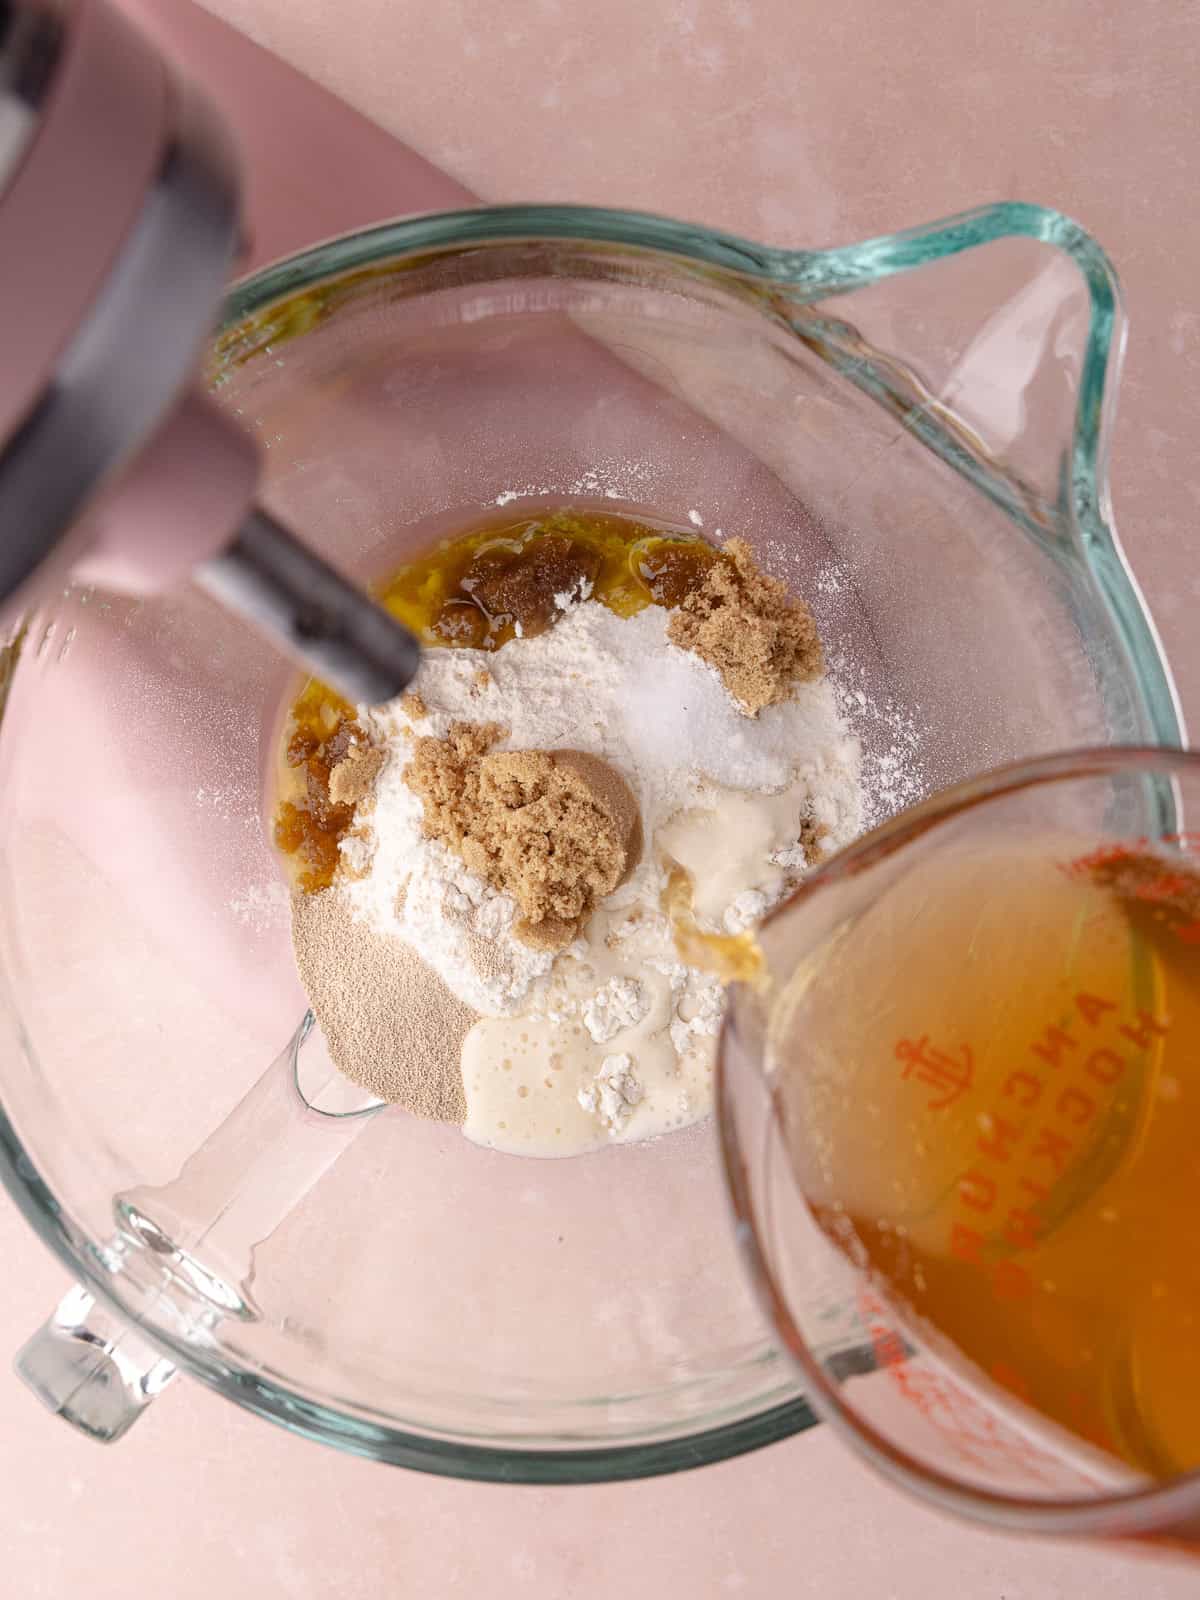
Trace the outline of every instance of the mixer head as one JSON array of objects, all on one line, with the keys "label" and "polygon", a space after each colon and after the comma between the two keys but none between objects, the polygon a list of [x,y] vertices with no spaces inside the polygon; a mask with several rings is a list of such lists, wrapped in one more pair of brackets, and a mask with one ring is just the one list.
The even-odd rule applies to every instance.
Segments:
[{"label": "mixer head", "polygon": [[239,185],[236,155],[222,125],[190,85],[180,82],[131,23],[106,0],[0,0],[0,455],[0,613],[22,608],[35,590],[72,576],[128,593],[151,593],[191,576],[355,703],[385,701],[401,691],[417,671],[418,645],[408,632],[253,503],[259,463],[253,441],[196,389],[196,370],[240,246]]}]

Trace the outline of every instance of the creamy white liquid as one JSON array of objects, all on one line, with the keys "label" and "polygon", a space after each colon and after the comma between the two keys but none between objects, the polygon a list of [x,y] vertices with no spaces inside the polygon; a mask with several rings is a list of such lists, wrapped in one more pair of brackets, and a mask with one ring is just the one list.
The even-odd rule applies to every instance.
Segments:
[{"label": "creamy white liquid", "polygon": [[[664,876],[660,864],[664,851],[694,874],[697,918],[719,931],[729,908],[750,893],[761,910],[776,901],[796,875],[770,859],[781,851],[793,855],[808,802],[808,786],[800,782],[775,795],[750,795],[709,786],[698,801],[662,828],[630,883],[592,917],[584,940],[562,955],[523,1015],[484,1018],[472,1028],[463,1047],[462,1068],[468,1110],[464,1131],[474,1142],[512,1153],[541,1156],[572,1155],[607,1145],[645,1139],[689,1125],[711,1112],[713,1074],[723,997],[717,980],[680,964],[659,902]],[[615,978],[638,985],[643,1016],[598,1041],[586,1027],[587,1004]],[[629,1058],[619,1078],[633,1077],[638,1098],[615,1119],[579,1103],[614,1058]]]}]

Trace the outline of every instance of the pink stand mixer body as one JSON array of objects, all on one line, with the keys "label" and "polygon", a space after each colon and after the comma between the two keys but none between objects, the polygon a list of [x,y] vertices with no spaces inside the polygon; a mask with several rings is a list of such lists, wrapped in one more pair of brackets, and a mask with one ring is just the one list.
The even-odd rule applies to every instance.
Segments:
[{"label": "pink stand mixer body", "polygon": [[[133,0],[121,11],[104,0],[80,0],[66,12],[17,8],[0,29],[0,255],[7,275],[0,324],[6,356],[0,376],[0,617],[13,621],[42,594],[73,579],[116,596],[139,597],[197,577],[216,597],[265,621],[275,639],[335,681],[342,672],[352,699],[383,699],[402,688],[416,666],[412,640],[253,507],[259,448],[196,384],[196,371],[239,248],[249,265],[392,212],[469,201],[465,191],[324,91],[186,0]],[[177,717],[151,692],[132,711],[113,694],[116,683],[153,683],[155,670],[113,618],[94,607],[76,625],[95,631],[107,670],[89,679],[89,748],[54,749],[56,684],[25,736],[40,743],[42,783],[68,837],[81,830],[78,809],[53,800],[72,793],[84,771],[96,787],[87,844],[130,891],[131,910],[184,958],[198,979],[234,994],[276,1051],[280,1013],[293,1025],[301,990],[257,979],[264,970],[255,926],[229,924],[228,904],[263,878],[262,845],[216,820],[198,839],[194,797],[220,786],[209,718]],[[191,780],[139,807],[136,786],[104,778],[129,742],[120,731],[132,714],[143,720],[143,742]],[[353,618],[354,637],[314,656],[312,636],[296,639],[298,610],[331,577],[341,618]],[[240,526],[266,536],[271,593],[244,591],[245,568],[222,557]],[[240,223],[238,159],[221,118],[179,79],[176,66],[211,83],[220,113],[234,129],[248,168],[248,217]]]},{"label": "pink stand mixer body", "polygon": [[0,385],[0,599],[6,609],[25,602],[31,585],[52,583],[68,573],[127,595],[159,591],[191,575],[227,605],[239,610],[357,700],[387,700],[412,677],[417,660],[414,642],[281,527],[251,507],[258,462],[252,441],[193,387],[193,374],[238,248],[239,200],[236,159],[224,129],[198,96],[174,77],[140,32],[105,0],[80,0],[63,11],[37,6],[6,8],[0,50],[0,254],[6,276],[0,330],[5,356]]}]

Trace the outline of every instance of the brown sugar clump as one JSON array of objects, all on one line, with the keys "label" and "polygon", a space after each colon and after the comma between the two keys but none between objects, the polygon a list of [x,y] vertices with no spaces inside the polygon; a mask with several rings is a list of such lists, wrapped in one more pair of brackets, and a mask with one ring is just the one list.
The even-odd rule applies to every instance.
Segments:
[{"label": "brown sugar clump", "polygon": [[723,558],[712,563],[699,586],[685,596],[669,622],[668,636],[678,647],[693,652],[716,670],[742,714],[754,717],[765,706],[788,699],[794,683],[815,679],[823,668],[822,651],[814,620],[805,604],[791,597],[783,583],[759,571],[748,544],[734,538],[723,547]]},{"label": "brown sugar clump", "polygon": [[600,554],[586,546],[561,535],[546,535],[516,555],[503,551],[483,551],[463,579],[463,587],[490,618],[512,618],[522,636],[531,637],[547,630],[570,599],[582,598],[589,594],[600,567]]},{"label": "brown sugar clump", "polygon": [[504,732],[497,726],[455,722],[444,739],[418,739],[403,778],[423,802],[425,835],[455,850],[469,870],[515,901],[520,915],[513,932],[524,942],[538,948],[561,949],[577,935],[597,901],[616,887],[641,854],[641,823],[636,801],[621,776],[600,759],[577,751],[496,751],[492,748]]},{"label": "brown sugar clump", "polygon": [[352,752],[367,749],[367,736],[348,707],[337,709],[323,703],[297,713],[286,744],[286,759],[291,778],[286,798],[281,799],[274,821],[274,839],[279,848],[292,858],[298,885],[306,892],[314,893],[331,884],[340,864],[339,843],[354,823],[354,801],[343,798],[341,789],[334,791],[333,774]]},{"label": "brown sugar clump", "polygon": [[408,691],[401,696],[400,707],[411,720],[419,720],[428,716],[428,709],[426,703],[418,691]]},{"label": "brown sugar clump", "polygon": [[385,761],[384,750],[364,744],[350,745],[343,757],[330,772],[328,788],[329,801],[338,806],[356,806],[370,791]]},{"label": "brown sugar clump", "polygon": [[799,842],[802,848],[806,863],[810,867],[817,865],[825,856],[825,846],[824,841],[829,832],[828,827],[811,816],[801,818],[799,832]]}]

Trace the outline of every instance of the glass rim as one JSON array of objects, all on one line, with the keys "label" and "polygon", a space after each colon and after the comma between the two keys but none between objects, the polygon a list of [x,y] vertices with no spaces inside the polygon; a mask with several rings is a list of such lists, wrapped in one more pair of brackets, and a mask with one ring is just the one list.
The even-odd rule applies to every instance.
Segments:
[{"label": "glass rim", "polygon": [[[1113,263],[1096,239],[1075,220],[1054,209],[1019,200],[981,205],[939,220],[829,249],[776,248],[727,231],[647,212],[567,204],[509,204],[427,213],[366,227],[319,243],[257,270],[231,287],[216,336],[219,341],[278,301],[311,291],[322,279],[375,269],[394,259],[486,250],[520,243],[607,246],[676,259],[732,289],[780,292],[798,312],[811,303],[869,286],[1004,240],[1024,240],[1048,245],[1070,259],[1084,280],[1089,304],[1088,330],[1070,439],[1064,442],[1062,485],[1055,513],[1069,519],[1086,572],[1109,612],[1128,661],[1150,739],[1176,747],[1186,741],[1181,703],[1154,623],[1116,533],[1108,484],[1109,456],[1126,331],[1123,293]],[[1062,557],[1023,509],[1025,493],[1001,472],[984,470],[965,456],[955,436],[918,415],[897,391],[892,369],[859,356],[849,363],[810,337],[809,348],[876,403],[901,401],[899,419],[928,449],[993,502],[1057,561]],[[287,329],[275,329],[273,344],[291,336]]]},{"label": "glass rim", "polygon": [[1200,747],[1128,744],[1077,747],[1010,761],[947,785],[869,829],[807,873],[792,894],[771,909],[763,925],[768,925],[800,900],[833,879],[853,875],[949,817],[1007,795],[1053,784],[1132,771],[1170,776],[1182,767],[1200,777]]},{"label": "glass rim", "polygon": [[[220,338],[288,295],[314,290],[322,281],[399,257],[538,239],[614,246],[672,256],[705,267],[731,284],[772,284],[797,304],[854,290],[1003,239],[1023,238],[1047,243],[1071,257],[1087,282],[1091,315],[1070,453],[1068,509],[1079,531],[1083,559],[1116,624],[1147,725],[1165,746],[1182,743],[1179,703],[1155,629],[1111,527],[1106,480],[1108,446],[1124,329],[1120,288],[1109,258],[1086,230],[1059,212],[1021,202],[981,206],[946,219],[827,250],[779,250],[712,228],[645,213],[583,206],[514,205],[428,214],[360,229],[288,256],[249,275],[231,287],[215,337]],[[319,1402],[275,1377],[240,1368],[174,1338],[168,1329],[141,1316],[96,1257],[86,1230],[72,1221],[69,1208],[44,1182],[0,1106],[0,1179],[36,1232],[73,1274],[119,1314],[131,1320],[184,1371],[251,1411],[304,1435],[371,1458],[438,1474],[493,1481],[543,1483],[598,1482],[649,1476],[711,1463],[793,1435],[820,1420],[796,1384],[740,1416],[614,1445],[529,1444],[507,1438],[491,1446],[366,1418],[361,1407]],[[888,381],[863,363],[863,374],[843,374],[878,400]],[[923,442],[961,473],[963,462],[923,435]],[[0,692],[9,656],[0,651]],[[1001,507],[1018,521],[1011,502]]]},{"label": "glass rim", "polygon": [[[1164,1532],[1200,1515],[1200,1467],[1163,1482],[1083,1496],[1047,1499],[971,1487],[939,1470],[926,1466],[854,1414],[797,1328],[760,1244],[758,1219],[727,1104],[731,1083],[725,1052],[739,997],[735,986],[722,1033],[716,1071],[716,1126],[741,1258],[786,1359],[796,1367],[814,1412],[879,1473],[918,1499],[965,1518],[1005,1531],[1069,1535],[1124,1536]],[[868,832],[808,874],[796,892],[772,911],[765,926],[822,889],[886,858],[939,823],[995,799],[1056,784],[1127,773],[1176,776],[1181,768],[1200,780],[1200,750],[1135,745],[1082,748],[1011,762],[950,786]]]}]

